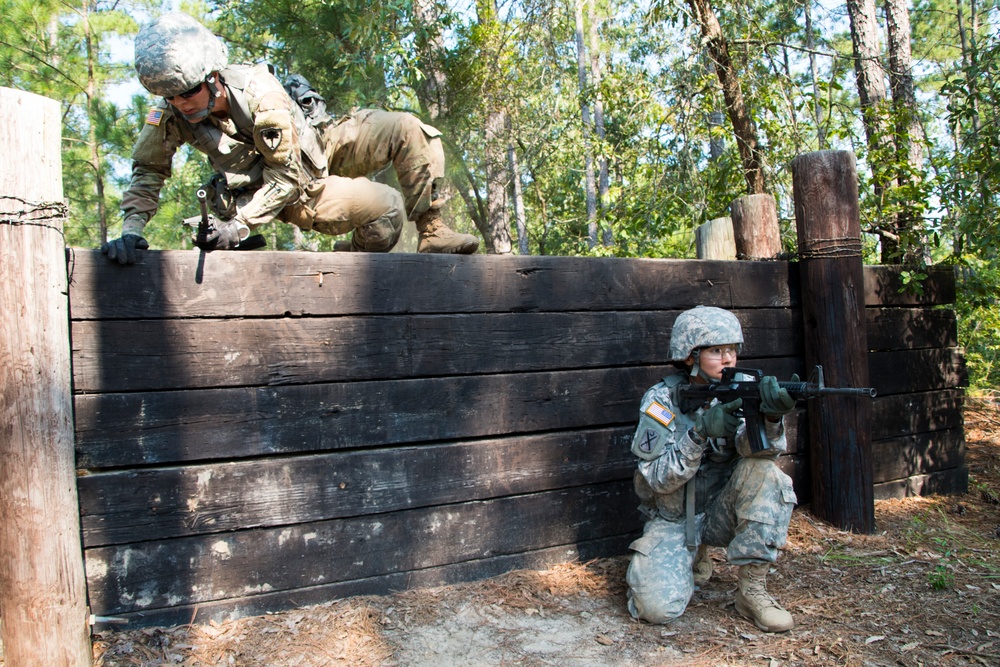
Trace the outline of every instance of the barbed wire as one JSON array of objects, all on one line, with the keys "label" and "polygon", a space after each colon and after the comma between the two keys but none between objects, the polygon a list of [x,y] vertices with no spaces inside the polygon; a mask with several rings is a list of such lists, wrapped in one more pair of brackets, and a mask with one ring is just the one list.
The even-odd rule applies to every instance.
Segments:
[{"label": "barbed wire", "polygon": [[[66,203],[61,201],[48,201],[36,202],[24,199],[20,197],[7,195],[0,195],[0,224],[14,226],[34,226],[52,229],[64,237],[64,232],[62,222],[68,216],[68,207]],[[61,221],[58,226],[48,221]],[[12,207],[8,202],[16,202]]]}]

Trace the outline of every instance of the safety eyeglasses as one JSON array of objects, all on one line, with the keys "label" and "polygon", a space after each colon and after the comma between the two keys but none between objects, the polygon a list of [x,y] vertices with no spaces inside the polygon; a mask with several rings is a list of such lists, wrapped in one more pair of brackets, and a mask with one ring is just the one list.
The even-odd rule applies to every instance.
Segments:
[{"label": "safety eyeglasses", "polygon": [[178,97],[185,99],[190,99],[196,95],[200,92],[205,82],[198,83],[198,85],[191,89],[174,96],[166,98],[169,101],[174,99]]},{"label": "safety eyeglasses", "polygon": [[724,346],[715,346],[701,349],[699,354],[703,357],[718,359],[726,357],[736,358],[740,349],[736,346],[730,345]]}]

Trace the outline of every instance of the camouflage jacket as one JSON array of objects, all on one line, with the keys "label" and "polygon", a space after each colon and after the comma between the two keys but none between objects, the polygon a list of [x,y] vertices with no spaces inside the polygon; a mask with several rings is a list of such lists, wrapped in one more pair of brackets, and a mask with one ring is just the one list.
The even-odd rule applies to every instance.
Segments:
[{"label": "camouflage jacket", "polygon": [[[728,480],[739,457],[751,455],[743,422],[734,437],[709,439],[705,445],[695,443],[690,434],[696,418],[706,408],[700,408],[684,414],[678,406],[675,389],[688,379],[682,372],[675,372],[648,390],[641,401],[639,422],[633,437],[632,452],[640,459],[633,483],[641,502],[641,510],[648,516],[658,516],[670,521],[683,521],[685,486],[690,479],[696,482],[697,512],[702,512]],[[786,450],[787,445],[782,421],[775,423],[765,422],[766,433],[772,447],[763,455],[774,457]]]}]

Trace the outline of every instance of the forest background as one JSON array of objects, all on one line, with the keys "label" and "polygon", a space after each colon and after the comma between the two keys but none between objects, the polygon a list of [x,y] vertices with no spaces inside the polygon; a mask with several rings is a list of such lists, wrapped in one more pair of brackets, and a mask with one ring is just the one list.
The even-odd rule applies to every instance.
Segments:
[{"label": "forest background", "polygon": [[[747,193],[770,193],[776,198],[786,258],[796,259],[789,162],[800,153],[828,149],[850,150],[857,156],[865,262],[906,264],[907,289],[918,290],[928,264],[952,264],[958,268],[960,340],[966,351],[973,393],[996,392],[1000,384],[1000,255],[1000,16],[993,0],[849,0],[846,5],[806,0],[267,0],[188,2],[155,0],[0,0],[0,85],[44,95],[62,102],[64,190],[69,212],[65,231],[67,246],[95,247],[119,231],[119,201],[130,175],[130,151],[152,100],[134,81],[131,41],[142,22],[163,11],[180,9],[200,19],[229,44],[232,62],[270,62],[280,77],[301,73],[323,94],[333,115],[371,106],[412,112],[444,131],[452,195],[445,214],[454,228],[481,234],[487,253],[679,258],[694,256],[694,228],[727,214],[731,201]],[[212,171],[199,153],[185,150],[176,161],[147,236],[154,249],[192,247],[180,220],[198,213],[193,193]],[[333,240],[278,223],[266,230],[271,248],[329,250]]]}]

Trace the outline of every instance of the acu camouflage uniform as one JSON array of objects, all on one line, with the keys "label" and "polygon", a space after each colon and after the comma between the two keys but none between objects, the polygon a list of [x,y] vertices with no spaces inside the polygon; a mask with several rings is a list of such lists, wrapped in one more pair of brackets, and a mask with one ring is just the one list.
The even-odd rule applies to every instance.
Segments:
[{"label": "acu camouflage uniform", "polygon": [[390,112],[374,109],[358,110],[335,119],[326,113],[325,101],[301,75],[292,75],[286,82],[286,88],[294,99],[307,110],[307,120],[320,136],[330,173],[349,178],[362,177],[379,171],[391,164],[395,171],[402,191],[407,218],[415,223],[422,237],[434,233],[436,227],[441,228],[453,247],[461,247],[460,252],[474,251],[479,242],[473,236],[453,233],[440,222],[440,206],[444,203],[439,191],[445,172],[445,159],[440,131],[408,113]]},{"label": "acu camouflage uniform", "polygon": [[141,234],[142,226],[127,228],[138,213],[143,224],[157,211],[159,192],[170,173],[173,155],[186,142],[205,154],[217,173],[207,189],[214,209],[223,218],[238,218],[252,228],[272,221],[275,216],[309,230],[314,228],[326,234],[343,234],[358,228],[363,250],[388,250],[396,243],[406,217],[401,195],[391,187],[364,179],[328,175],[326,157],[313,129],[266,65],[231,66],[219,72],[231,107],[227,118],[212,116],[193,124],[162,99],[148,116],[133,152],[133,174],[131,184],[123,197],[122,208],[127,223],[122,232]]},{"label": "acu camouflage uniform", "polygon": [[[682,615],[695,589],[692,568],[697,547],[702,544],[727,548],[728,561],[735,565],[776,562],[778,550],[785,545],[788,525],[796,499],[790,478],[777,467],[774,459],[787,448],[782,422],[764,422],[770,448],[753,456],[750,450],[743,422],[732,439],[716,437],[701,445],[690,437],[697,415],[705,413],[706,405],[682,410],[676,390],[689,379],[679,370],[648,390],[641,401],[639,423],[633,438],[632,451],[640,460],[633,481],[646,520],[643,535],[629,546],[633,553],[627,575],[629,611],[633,617],[654,623],[664,623]],[[742,333],[730,334],[724,343],[742,343]]]},{"label": "acu camouflage uniform", "polygon": [[[473,252],[479,241],[468,235],[456,235],[440,222],[435,188],[444,174],[444,158],[439,132],[408,114],[368,110],[335,121],[324,113],[306,116],[266,66],[226,66],[228,54],[223,43],[198,22],[183,13],[166,14],[141,30],[136,40],[136,68],[141,82],[150,91],[170,99],[204,80],[211,72],[219,71],[221,82],[209,81],[210,94],[223,85],[229,106],[227,117],[220,118],[210,114],[199,122],[186,118],[163,98],[149,113],[133,152],[133,177],[121,203],[125,220],[121,233],[141,236],[144,226],[158,209],[158,198],[177,149],[186,142],[207,155],[217,173],[207,188],[215,213],[253,228],[279,217],[304,229],[337,235],[353,231],[351,250],[388,251],[396,244],[406,217],[415,221],[424,241],[435,230],[450,237],[451,244],[437,244],[431,251]],[[395,189],[362,177],[392,164],[396,170],[406,201]]]}]

